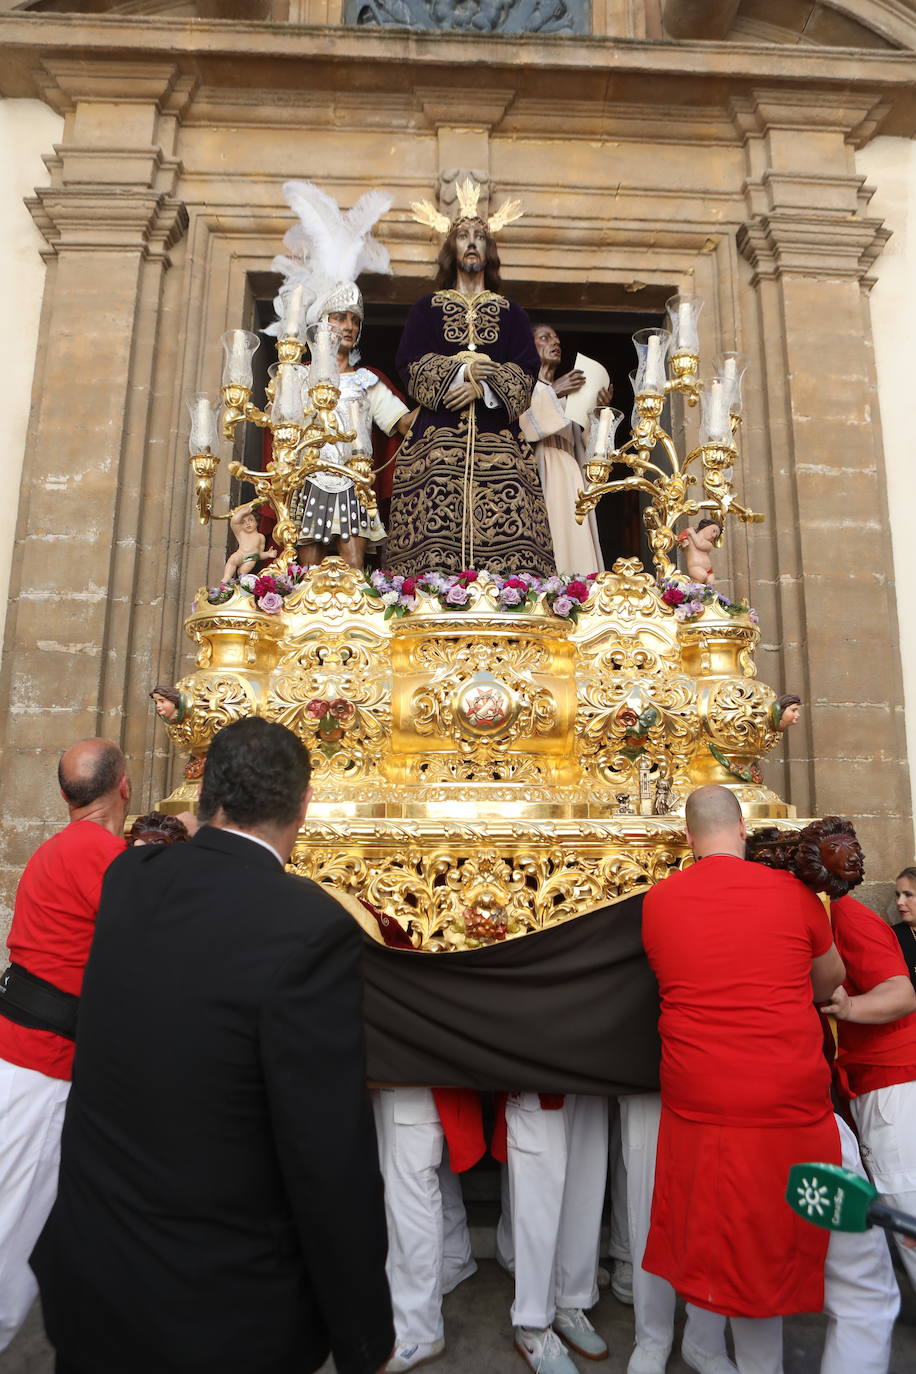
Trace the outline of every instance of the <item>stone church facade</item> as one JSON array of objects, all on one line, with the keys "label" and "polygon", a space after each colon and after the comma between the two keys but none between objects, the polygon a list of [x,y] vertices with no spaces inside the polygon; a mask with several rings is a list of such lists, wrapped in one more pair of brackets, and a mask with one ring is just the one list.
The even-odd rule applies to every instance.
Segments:
[{"label": "stone church facade", "polygon": [[427,290],[436,245],[408,211],[412,200],[451,193],[457,171],[471,171],[496,200],[521,197],[527,214],[500,239],[507,290],[530,308],[653,315],[679,289],[703,294],[702,355],[737,347],[749,357],[739,493],[767,522],[731,534],[719,560],[724,585],[757,606],[763,631],[757,669],[779,691],[798,691],[808,709],[768,768],[768,781],[804,815],[844,812],[857,820],[876,884],[912,860],[911,772],[916,746],[916,636],[906,600],[913,576],[910,373],[916,313],[916,4],[902,0],[590,0],[129,0],[0,0],[0,271],[12,303],[2,350],[5,511],[0,524],[0,591],[7,586],[0,706],[0,903],[8,907],[22,863],[61,818],[54,773],[58,752],[77,737],[104,733],[124,744],[140,809],[171,789],[169,750],[149,708],[148,688],[189,668],[181,620],[196,588],[220,574],[226,526],[197,524],[190,499],[184,396],[219,385],[221,332],[256,323],[258,304],[272,295],[271,260],[291,219],[280,189],[287,177],[314,179],[346,206],[373,185],[391,191],[395,205],[379,226],[395,275],[366,288],[369,302],[402,307]]}]

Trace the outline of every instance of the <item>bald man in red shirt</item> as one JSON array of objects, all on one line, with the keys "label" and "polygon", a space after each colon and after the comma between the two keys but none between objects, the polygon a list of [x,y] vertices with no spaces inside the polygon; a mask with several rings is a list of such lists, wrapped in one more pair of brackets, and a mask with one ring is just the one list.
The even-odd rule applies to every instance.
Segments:
[{"label": "bald man in red shirt", "polygon": [[38,1290],[27,1260],[49,1213],[56,1194],[61,1131],[72,1071],[77,1004],[95,925],[103,877],[111,861],[126,848],[123,831],[131,791],[124,757],[117,745],[105,739],[88,739],[69,747],[60,760],[57,779],[71,818],[69,824],[39,847],[26,866],[18,887],[9,938],[10,964],[0,981],[0,1352],[9,1344],[28,1312]]},{"label": "bald man in red shirt", "polygon": [[804,1223],[783,1200],[790,1165],[812,1159],[841,1163],[841,1149],[830,1098],[830,1073],[822,1052],[821,1025],[815,1003],[831,994],[845,975],[826,913],[817,897],[791,876],[744,861],[746,830],[738,801],[726,787],[698,788],[687,801],[686,836],[698,863],[658,884],[643,900],[643,942],[661,989],[662,1109],[651,1229],[642,1264],[696,1305],[731,1317],[737,1364],[742,1374],[782,1374],[782,1315],[821,1310],[827,1234]]}]

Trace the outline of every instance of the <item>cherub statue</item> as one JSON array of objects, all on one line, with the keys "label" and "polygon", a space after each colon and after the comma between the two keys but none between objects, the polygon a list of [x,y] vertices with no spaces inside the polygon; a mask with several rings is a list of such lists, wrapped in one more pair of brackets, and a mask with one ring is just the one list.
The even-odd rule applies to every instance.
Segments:
[{"label": "cherub statue", "polygon": [[158,685],[150,691],[149,696],[153,701],[157,715],[168,725],[176,725],[181,724],[187,715],[188,707],[188,701],[184,694],[176,688],[165,685]]},{"label": "cherub statue", "polygon": [[771,705],[771,721],[774,728],[780,731],[784,731],[799,721],[801,706],[801,699],[797,694],[786,693],[779,696]]},{"label": "cherub statue", "polygon": [[259,562],[276,557],[277,551],[273,548],[265,549],[265,536],[258,531],[256,511],[257,502],[251,501],[237,508],[232,512],[229,523],[230,527],[238,542],[238,549],[228,557],[221,582],[227,583],[236,578],[243,572],[255,572]]},{"label": "cherub statue", "polygon": [[677,542],[686,552],[686,568],[689,577],[695,582],[713,587],[716,583],[710,553],[721,535],[721,525],[715,520],[706,518],[699,521],[696,528],[688,527],[678,535]]}]

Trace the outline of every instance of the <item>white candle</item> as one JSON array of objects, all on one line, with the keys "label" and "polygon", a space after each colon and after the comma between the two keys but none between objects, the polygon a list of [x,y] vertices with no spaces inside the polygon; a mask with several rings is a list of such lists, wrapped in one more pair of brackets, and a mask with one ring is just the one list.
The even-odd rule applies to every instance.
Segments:
[{"label": "white candle", "polygon": [[284,337],[289,338],[298,337],[301,323],[303,288],[302,284],[297,284],[289,295],[286,307],[283,328]]},{"label": "white candle", "polygon": [[317,325],[312,343],[313,381],[336,382],[339,375],[336,358],[336,344],[327,320],[323,320]]},{"label": "white candle", "polygon": [[737,379],[737,362],[735,358],[729,357],[724,360],[722,374],[724,379],[733,381]]},{"label": "white candle", "polygon": [[195,410],[195,430],[198,443],[202,452],[209,452],[211,448],[211,429],[212,413],[209,399],[202,395],[197,398]]},{"label": "white candle", "polygon": [[664,392],[665,386],[665,375],[662,357],[661,339],[658,335],[653,334],[648,337],[645,371],[643,381],[644,386],[647,391]]},{"label": "white candle", "polygon": [[714,379],[711,383],[710,388],[708,412],[708,427],[711,440],[717,440],[729,434],[729,427],[725,393],[722,382],[718,379]]},{"label": "white candle", "polygon": [[606,456],[608,448],[608,437],[610,428],[611,414],[610,408],[604,406],[600,411],[594,453],[597,458]]}]

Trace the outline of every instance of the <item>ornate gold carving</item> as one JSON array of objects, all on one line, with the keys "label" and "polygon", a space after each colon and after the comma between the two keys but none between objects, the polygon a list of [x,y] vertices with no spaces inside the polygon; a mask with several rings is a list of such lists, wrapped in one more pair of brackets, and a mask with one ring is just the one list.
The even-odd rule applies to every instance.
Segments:
[{"label": "ornate gold carving", "polygon": [[[314,761],[316,796],[295,850],[295,868],[369,900],[406,924],[418,949],[450,950],[542,929],[658,879],[687,857],[679,811],[693,785],[713,780],[732,787],[749,816],[784,816],[787,809],[752,773],[757,759],[780,739],[770,720],[773,692],[753,677],[757,630],[747,616],[731,617],[710,605],[695,620],[679,621],[639,562],[624,559],[598,578],[576,624],[554,617],[542,603],[529,614],[499,612],[492,583],[474,583],[468,608],[447,612],[432,598],[403,618],[385,620],[383,602],[366,594],[364,578],[337,558],[313,568],[276,615],[266,615],[240,590],[220,605],[208,605],[202,592],[186,627],[198,646],[201,666],[178,685],[188,697],[189,712],[169,733],[181,748],[203,756],[218,727],[253,712],[287,725],[308,743]],[[657,792],[669,792],[674,815],[647,817]],[[194,784],[182,783],[165,806],[185,810]],[[642,814],[618,814],[622,795],[641,802]]]}]

